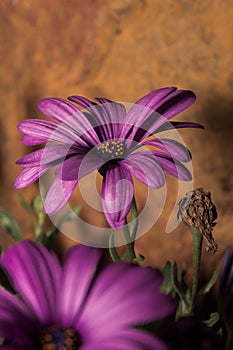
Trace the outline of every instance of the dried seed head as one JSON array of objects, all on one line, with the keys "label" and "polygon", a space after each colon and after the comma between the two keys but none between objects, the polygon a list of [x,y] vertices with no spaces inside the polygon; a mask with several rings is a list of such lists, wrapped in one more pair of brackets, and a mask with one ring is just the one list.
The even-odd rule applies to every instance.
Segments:
[{"label": "dried seed head", "polygon": [[177,217],[183,219],[183,221],[191,227],[197,230],[205,237],[207,241],[207,245],[206,250],[215,253],[217,250],[218,246],[213,237],[212,232],[213,227],[217,224],[213,221],[215,221],[217,217],[217,212],[216,208],[211,199],[211,194],[202,188],[198,188],[193,191],[188,192],[178,203],[179,207]]}]

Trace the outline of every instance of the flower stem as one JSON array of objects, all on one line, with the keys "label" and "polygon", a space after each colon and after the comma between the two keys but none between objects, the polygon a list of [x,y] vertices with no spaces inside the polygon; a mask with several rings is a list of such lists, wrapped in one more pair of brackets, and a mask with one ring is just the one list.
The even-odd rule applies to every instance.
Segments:
[{"label": "flower stem", "polygon": [[111,258],[113,262],[118,262],[122,260],[120,258],[115,247],[114,240],[114,235],[113,233],[110,237],[109,242],[109,253]]},{"label": "flower stem", "polygon": [[127,222],[126,223],[123,228],[124,235],[125,239],[129,254],[130,258],[132,262],[135,262],[136,256],[134,249],[134,241],[131,240],[133,239],[131,239],[129,230]]},{"label": "flower stem", "polygon": [[131,220],[130,225],[128,224],[127,219],[126,217],[125,219],[125,223],[123,227],[123,231],[126,244],[128,251],[126,254],[127,258],[126,259],[124,255],[121,259],[115,247],[114,238],[114,233],[110,236],[109,243],[109,252],[111,257],[114,262],[125,261],[129,261],[136,264],[144,260],[144,259],[143,255],[139,254],[139,256],[137,259],[136,254],[134,249],[134,245],[136,237],[138,225],[138,212],[135,199],[133,196],[131,211]]},{"label": "flower stem", "polygon": [[195,299],[198,288],[198,284],[200,268],[202,249],[202,245],[203,237],[201,233],[197,230],[191,227],[189,227],[193,237],[193,273],[192,290],[190,308],[190,313],[194,312],[193,311]]},{"label": "flower stem", "polygon": [[135,197],[133,197],[131,211],[131,220],[130,229],[129,231],[129,226],[126,218],[125,223],[123,230],[127,247],[128,249],[129,255],[131,262],[136,263],[138,263],[138,261],[135,253],[134,246],[135,241],[137,232],[138,224],[138,213]]}]

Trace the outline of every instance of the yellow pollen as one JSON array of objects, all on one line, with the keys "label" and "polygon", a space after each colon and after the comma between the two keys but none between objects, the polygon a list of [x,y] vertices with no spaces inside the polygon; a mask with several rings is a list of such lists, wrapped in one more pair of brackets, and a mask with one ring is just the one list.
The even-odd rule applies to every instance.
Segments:
[{"label": "yellow pollen", "polygon": [[123,157],[125,152],[125,147],[124,142],[118,141],[106,141],[97,147],[97,150],[99,154],[103,160],[109,160],[117,158]]}]

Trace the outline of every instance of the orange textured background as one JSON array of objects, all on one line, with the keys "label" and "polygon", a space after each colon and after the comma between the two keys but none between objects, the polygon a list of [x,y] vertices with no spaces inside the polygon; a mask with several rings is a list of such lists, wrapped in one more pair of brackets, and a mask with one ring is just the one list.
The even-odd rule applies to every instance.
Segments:
[{"label": "orange textured background", "polygon": [[[208,275],[213,267],[218,265],[226,245],[233,245],[232,218],[232,189],[233,183],[232,166],[233,132],[232,69],[232,26],[233,8],[231,0],[182,0],[178,1],[166,0],[162,1],[156,0],[58,0],[54,2],[45,0],[2,0],[0,4],[0,132],[1,139],[0,160],[0,206],[12,212],[18,219],[25,232],[25,237],[31,237],[31,222],[18,204],[18,191],[13,189],[13,181],[21,169],[14,164],[17,159],[30,151],[20,143],[20,134],[15,127],[21,119],[40,116],[37,107],[38,99],[45,97],[65,97],[76,93],[89,97],[104,96],[117,101],[132,102],[150,91],[161,87],[174,85],[180,88],[193,90],[197,96],[195,104],[177,118],[181,120],[197,121],[205,125],[205,130],[182,130],[181,134],[192,153],[196,186],[201,186],[210,191],[218,209],[219,216],[214,235],[219,244],[219,252],[214,256],[205,253],[204,273]],[[180,225],[170,236],[163,233],[174,199],[175,179],[169,179],[168,184],[169,195],[165,211],[156,226],[145,236],[137,242],[137,249],[147,256],[146,264],[162,266],[167,259],[186,260],[189,266],[191,262],[191,238],[184,227]],[[21,192],[28,199],[32,198],[39,190],[36,184]],[[1,231],[0,244],[7,246],[13,242]]]}]

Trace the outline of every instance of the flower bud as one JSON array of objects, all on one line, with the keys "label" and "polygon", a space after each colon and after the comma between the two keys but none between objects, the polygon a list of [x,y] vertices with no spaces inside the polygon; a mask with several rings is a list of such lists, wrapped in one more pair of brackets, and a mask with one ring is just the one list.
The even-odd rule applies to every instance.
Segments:
[{"label": "flower bud", "polygon": [[187,193],[178,203],[179,207],[177,216],[183,220],[187,225],[194,229],[198,231],[204,236],[207,241],[207,245],[206,250],[215,253],[217,250],[218,246],[213,237],[212,232],[213,228],[216,224],[215,220],[217,219],[217,212],[216,208],[211,199],[211,194],[202,188],[198,188],[194,190]]}]

